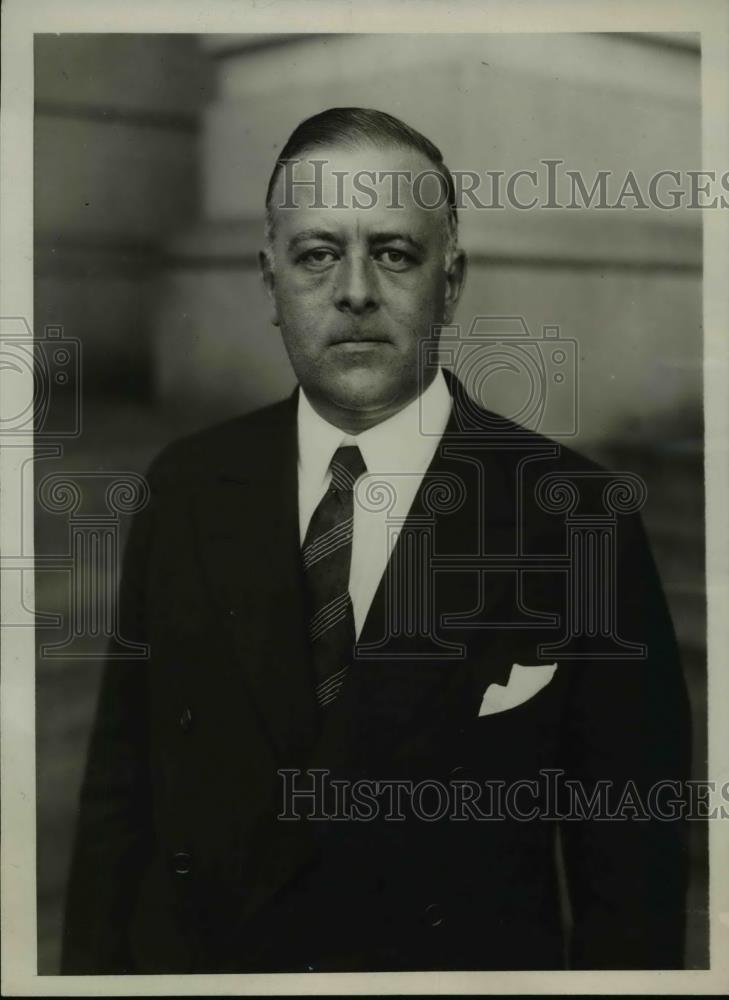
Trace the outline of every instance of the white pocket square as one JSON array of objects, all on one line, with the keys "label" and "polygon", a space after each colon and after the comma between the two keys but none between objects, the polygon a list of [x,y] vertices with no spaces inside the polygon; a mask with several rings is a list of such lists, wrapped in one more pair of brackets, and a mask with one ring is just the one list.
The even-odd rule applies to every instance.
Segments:
[{"label": "white pocket square", "polygon": [[492,683],[486,688],[479,711],[479,716],[483,716],[498,713],[515,707],[523,703],[532,697],[550,682],[557,668],[557,664],[525,666],[514,662],[506,685]]}]

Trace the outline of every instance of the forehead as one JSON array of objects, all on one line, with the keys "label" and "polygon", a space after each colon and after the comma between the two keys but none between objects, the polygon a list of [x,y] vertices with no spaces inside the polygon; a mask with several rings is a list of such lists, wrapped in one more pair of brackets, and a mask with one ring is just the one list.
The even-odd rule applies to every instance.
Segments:
[{"label": "forehead", "polygon": [[393,145],[382,147],[363,143],[354,147],[340,146],[321,147],[300,154],[296,163],[285,166],[279,175],[273,192],[271,211],[277,233],[291,237],[298,229],[323,227],[341,232],[367,233],[404,230],[423,240],[440,233],[448,213],[441,181],[432,162],[418,151]]}]

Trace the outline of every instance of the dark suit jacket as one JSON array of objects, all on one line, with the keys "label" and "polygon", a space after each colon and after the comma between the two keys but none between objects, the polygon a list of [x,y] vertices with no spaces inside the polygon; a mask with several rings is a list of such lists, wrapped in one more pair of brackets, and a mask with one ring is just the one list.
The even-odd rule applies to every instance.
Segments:
[{"label": "dark suit jacket", "polygon": [[[603,532],[605,475],[579,455],[465,403],[461,383],[449,376],[455,408],[373,602],[343,692],[322,720],[314,697],[298,536],[295,397],[172,444],[149,470],[152,501],[134,520],[126,551],[120,595],[122,636],[150,644],[148,661],[107,661],[90,748],[67,903],[63,958],[65,973],[422,969],[602,968],[670,968],[682,965],[686,858],[683,823],[646,816],[609,821],[595,816],[557,820],[544,791],[544,772],[572,780],[588,799],[602,781],[613,809],[629,785],[643,800],[657,781],[687,778],[690,740],[687,701],[673,631],[639,517],[614,515],[615,539]],[[531,781],[512,802],[525,814],[538,800],[540,816],[456,820],[415,818],[406,803],[405,819],[331,823],[277,820],[283,804],[280,769],[317,767],[343,778],[490,784]],[[489,683],[506,684],[512,663],[559,665],[552,681],[516,708],[479,717],[482,694]],[[565,556],[576,544],[549,478],[561,474],[577,484],[581,525],[597,516],[599,544],[582,568],[594,581],[566,570]],[[608,635],[578,617],[577,604],[596,582],[607,583]],[[565,939],[556,844],[558,828],[573,928]],[[414,625],[405,613],[402,586],[413,588],[425,611]],[[624,657],[614,635],[647,648],[644,658]],[[580,636],[558,646],[574,626]]]}]

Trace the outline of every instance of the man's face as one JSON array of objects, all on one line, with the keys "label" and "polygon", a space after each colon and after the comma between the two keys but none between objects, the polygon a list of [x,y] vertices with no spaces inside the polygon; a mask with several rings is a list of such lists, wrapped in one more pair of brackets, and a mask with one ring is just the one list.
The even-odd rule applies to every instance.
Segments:
[{"label": "man's face", "polygon": [[[396,147],[381,149],[367,145],[355,149],[324,147],[303,155],[292,175],[296,180],[314,178],[313,160],[324,160],[319,208],[311,187],[285,186],[282,173],[273,200],[272,260],[262,254],[263,276],[274,306],[274,322],[279,325],[295,374],[314,406],[327,418],[348,429],[363,429],[402,408],[423,388],[419,342],[434,335],[433,325],[450,321],[463,279],[463,255],[456,255],[446,270],[446,206],[430,210],[422,205],[437,203],[439,189],[433,176],[421,188],[418,205],[410,182],[404,177],[394,199],[392,178],[367,176],[364,182],[374,195],[353,190],[352,177],[362,171],[408,171],[410,177],[433,170],[431,162],[416,152]],[[280,208],[285,199],[296,207]]]}]

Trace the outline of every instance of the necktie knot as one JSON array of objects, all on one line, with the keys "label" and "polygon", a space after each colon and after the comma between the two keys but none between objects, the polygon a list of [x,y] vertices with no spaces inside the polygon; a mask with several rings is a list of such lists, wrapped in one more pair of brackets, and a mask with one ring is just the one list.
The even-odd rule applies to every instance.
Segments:
[{"label": "necktie knot", "polygon": [[331,488],[337,492],[352,492],[357,479],[367,470],[359,448],[355,445],[338,447],[330,463],[331,477]]}]

